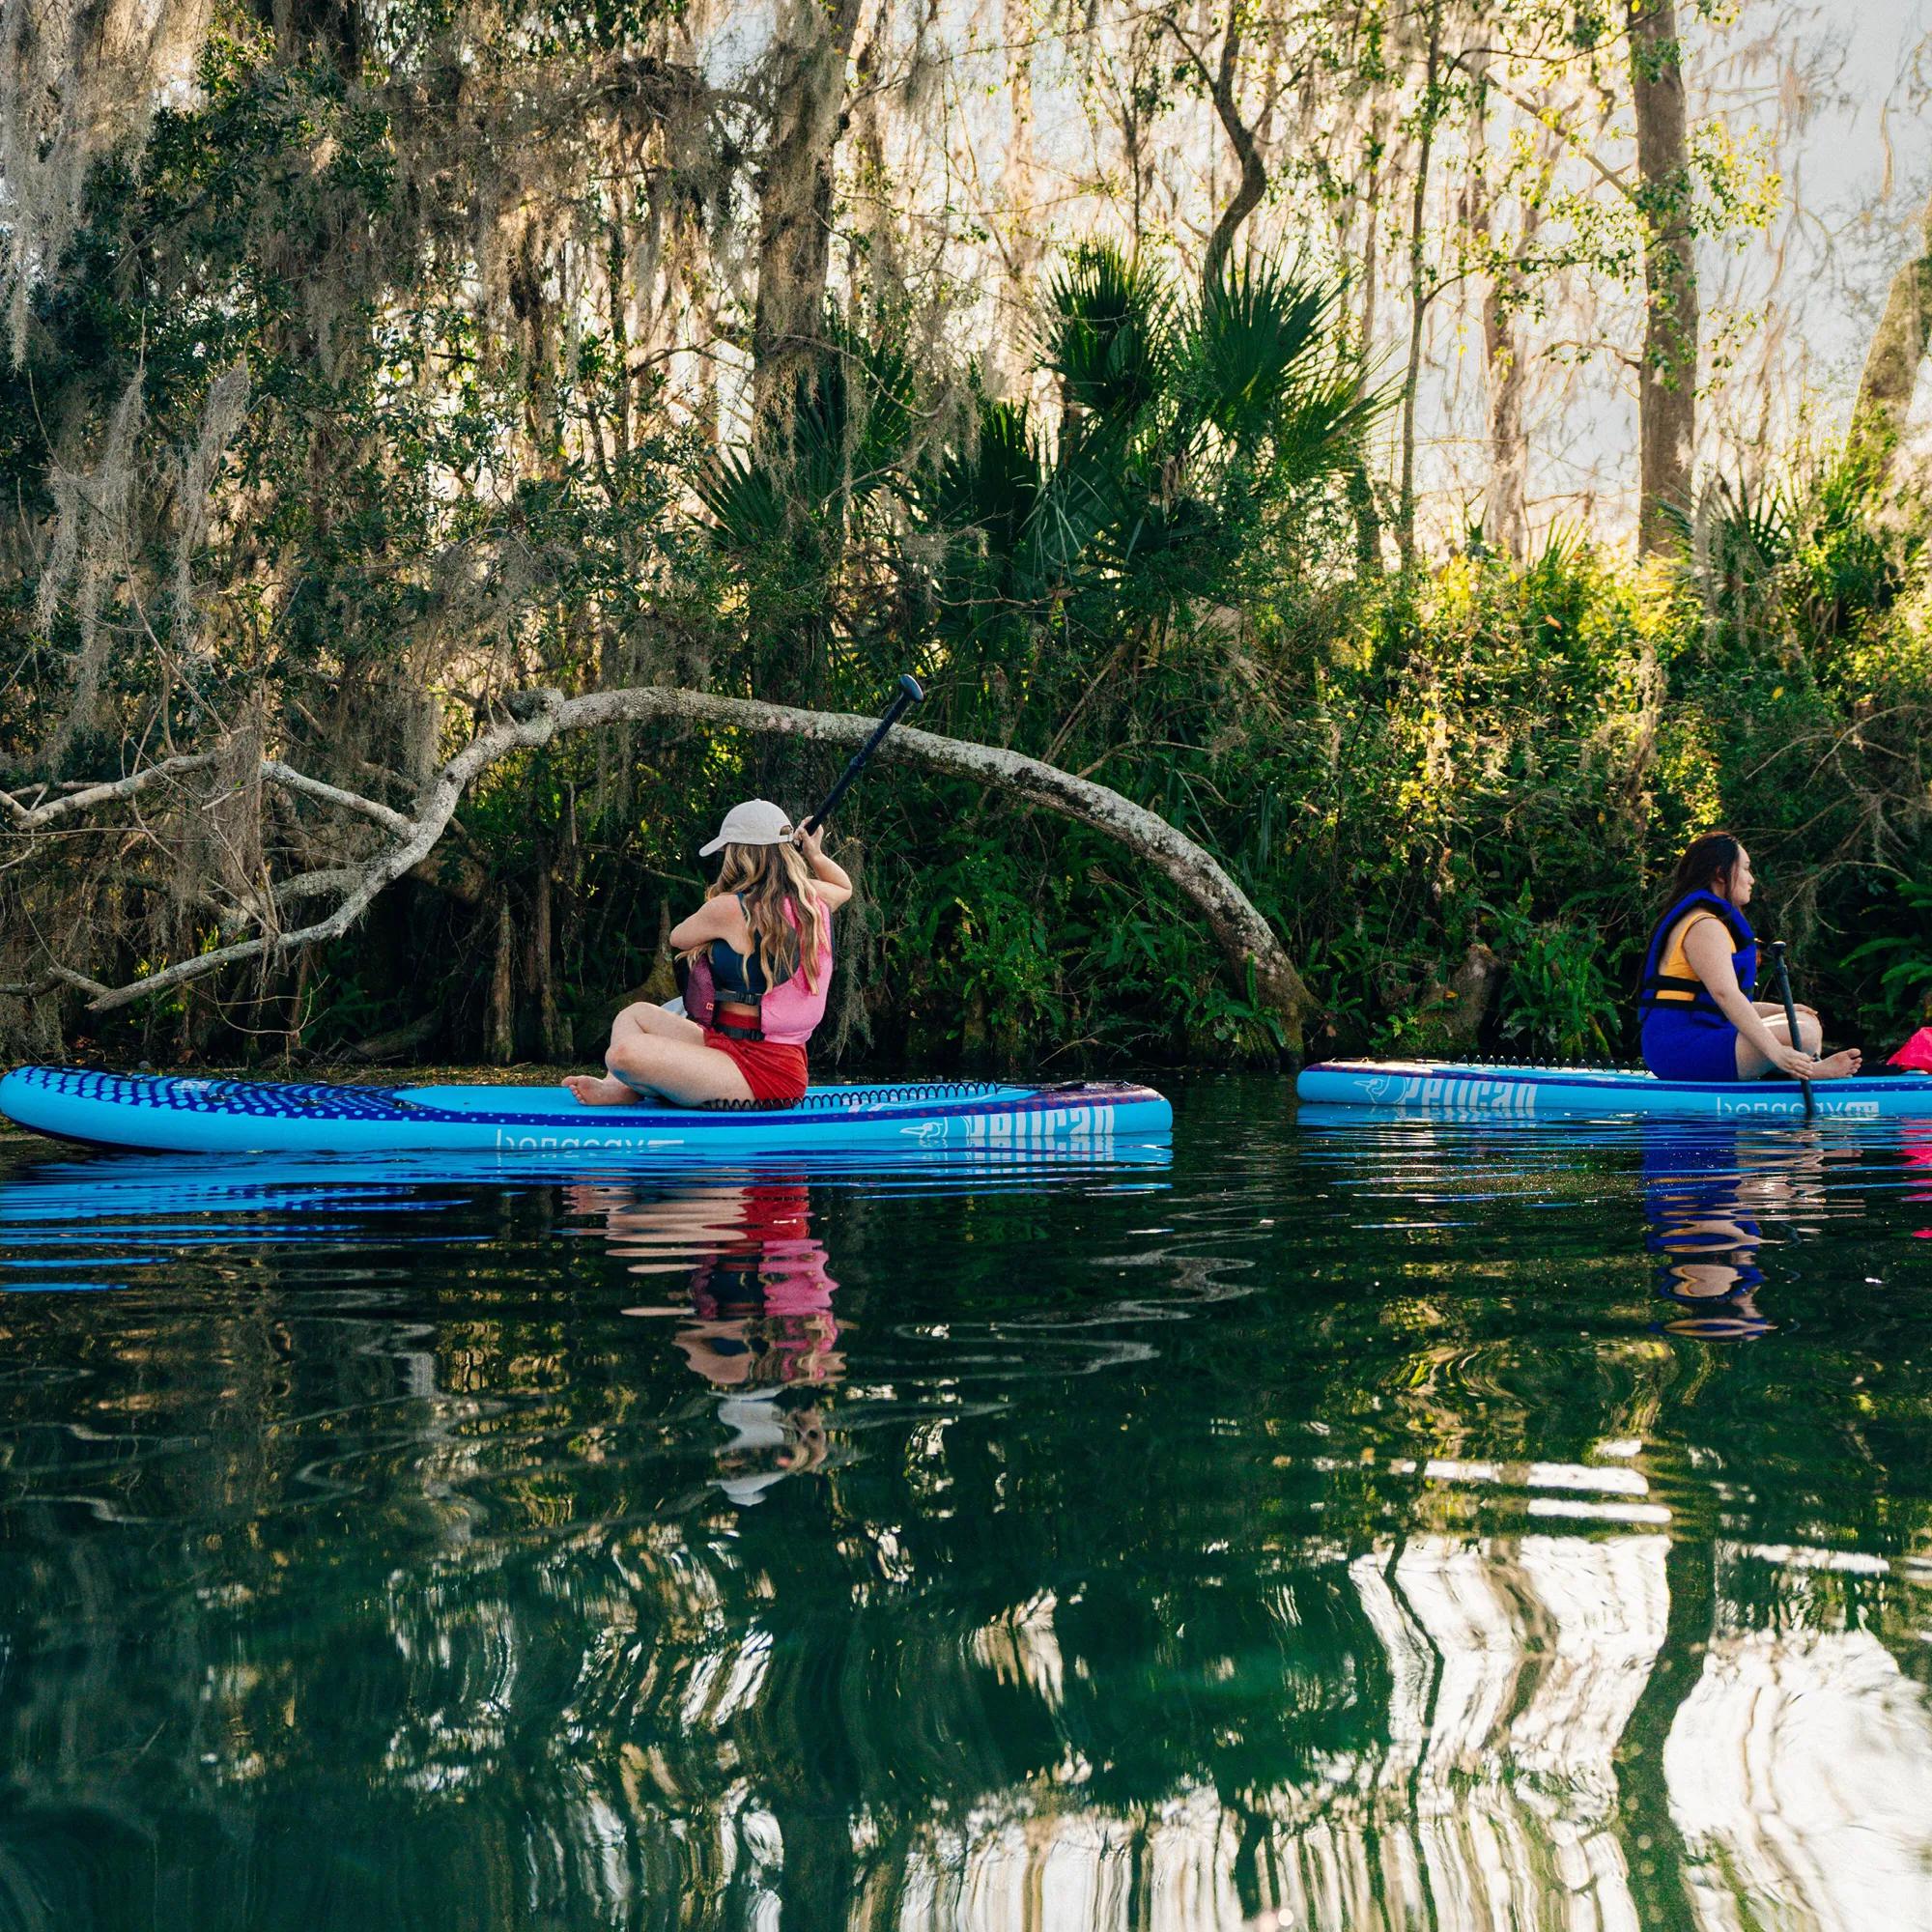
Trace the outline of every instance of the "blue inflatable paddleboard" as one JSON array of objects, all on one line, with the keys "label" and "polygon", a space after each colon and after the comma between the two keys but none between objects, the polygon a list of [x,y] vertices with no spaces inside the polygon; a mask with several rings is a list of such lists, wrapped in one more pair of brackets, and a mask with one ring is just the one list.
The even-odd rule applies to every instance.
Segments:
[{"label": "blue inflatable paddleboard", "polygon": [[[1368,1060],[1312,1064],[1297,1075],[1296,1095],[1302,1101],[1425,1113],[1516,1117],[1633,1115],[1724,1121],[1804,1118],[1804,1097],[1799,1083],[1783,1080],[1715,1082],[1664,1081],[1641,1069],[1597,1069]],[[1902,1074],[1814,1082],[1811,1089],[1816,1118],[1855,1121],[1904,1117],[1932,1121],[1932,1076]]]},{"label": "blue inflatable paddleboard", "polygon": [[1152,1089],[1122,1083],[1071,1083],[1050,1086],[960,1082],[820,1087],[794,1106],[685,1109],[642,1105],[588,1106],[558,1087],[487,1085],[387,1088],[137,1075],[28,1065],[0,1078],[0,1112],[21,1126],[63,1140],[119,1149],[218,1153],[452,1151],[529,1155],[582,1152],[726,1158],[860,1149],[1105,1151],[1117,1140],[1165,1138],[1173,1124],[1170,1103]]}]

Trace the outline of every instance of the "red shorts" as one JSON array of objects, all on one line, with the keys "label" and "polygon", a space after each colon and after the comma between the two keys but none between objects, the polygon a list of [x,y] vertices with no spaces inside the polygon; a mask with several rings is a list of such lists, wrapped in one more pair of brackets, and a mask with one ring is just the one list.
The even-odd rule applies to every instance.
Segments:
[{"label": "red shorts", "polygon": [[739,1039],[706,1027],[702,1043],[730,1057],[743,1075],[754,1101],[791,1104],[803,1098],[808,1088],[808,1061],[805,1049],[799,1045]]}]

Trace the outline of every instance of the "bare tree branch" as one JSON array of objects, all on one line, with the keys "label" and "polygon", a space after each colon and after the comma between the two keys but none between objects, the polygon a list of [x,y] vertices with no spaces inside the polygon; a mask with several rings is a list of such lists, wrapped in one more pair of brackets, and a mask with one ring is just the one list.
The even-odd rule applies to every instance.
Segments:
[{"label": "bare tree branch", "polygon": [[91,785],[29,809],[11,793],[0,791],[0,803],[12,816],[14,831],[35,832],[60,819],[119,799],[129,797],[163,780],[188,770],[204,768],[215,762],[218,753],[183,754],[138,770],[120,779]]},{"label": "bare tree branch", "polygon": [[[272,884],[267,896],[273,911],[300,901],[352,892],[361,879],[362,869],[352,866],[314,869]],[[267,923],[268,913],[259,902],[261,895],[256,895],[257,903],[219,905],[219,927],[224,936],[235,935],[253,923]]]},{"label": "bare tree branch", "polygon": [[408,837],[412,823],[406,815],[363,795],[346,790],[310,777],[275,760],[264,760],[261,769],[264,777],[285,787],[362,814],[399,838]]},{"label": "bare tree branch", "polygon": [[[1587,166],[1611,189],[1628,202],[1636,199],[1636,186],[1623,174],[1609,167],[1586,141],[1573,130],[1556,105],[1548,102],[1541,104],[1513,89],[1492,70],[1478,76],[1466,51],[1448,56],[1450,64],[1469,74],[1512,103],[1546,131],[1560,140],[1567,149]],[[1491,53],[1504,50],[1484,49]]]},{"label": "bare tree branch", "polygon": [[1241,177],[1234,196],[1215,221],[1204,257],[1203,284],[1210,287],[1219,276],[1240,226],[1264,196],[1268,182],[1254,130],[1243,121],[1236,94],[1237,71],[1243,31],[1238,13],[1231,11],[1223,39],[1217,71],[1212,71],[1174,18],[1165,18],[1163,24],[1187,55],[1208,92],[1218,117],[1240,163]]},{"label": "bare tree branch", "polygon": [[41,980],[31,982],[12,982],[0,984],[0,994],[12,997],[38,998],[52,990],[57,985],[67,985],[94,996],[105,994],[110,990],[100,982],[62,965],[52,963],[44,969]]}]

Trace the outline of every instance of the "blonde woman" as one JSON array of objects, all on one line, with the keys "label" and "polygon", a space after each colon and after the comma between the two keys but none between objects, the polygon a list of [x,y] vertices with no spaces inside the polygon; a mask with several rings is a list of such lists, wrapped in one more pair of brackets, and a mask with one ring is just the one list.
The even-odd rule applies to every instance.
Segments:
[{"label": "blonde woman", "polygon": [[570,1076],[563,1085],[588,1105],[623,1104],[644,1099],[695,1107],[721,1102],[795,1103],[808,1085],[807,1040],[823,1015],[832,968],[831,913],[849,899],[853,889],[848,875],[824,854],[819,832],[795,827],[777,805],[754,799],[733,807],[701,856],[724,853],[719,878],[700,908],[672,929],[669,943],[692,962],[684,1017],[641,1002],[618,1013],[605,1058],[607,1076]]}]

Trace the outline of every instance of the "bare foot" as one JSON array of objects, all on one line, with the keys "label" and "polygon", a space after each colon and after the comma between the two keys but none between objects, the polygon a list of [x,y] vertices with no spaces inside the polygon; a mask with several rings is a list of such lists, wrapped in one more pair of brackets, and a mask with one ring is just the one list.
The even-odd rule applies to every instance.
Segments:
[{"label": "bare foot", "polygon": [[614,1075],[600,1077],[585,1075],[574,1075],[566,1078],[561,1084],[581,1102],[587,1105],[612,1105],[638,1102],[639,1096],[635,1090]]},{"label": "bare foot", "polygon": [[1815,1079],[1833,1079],[1857,1075],[1861,1064],[1861,1050],[1854,1048],[1843,1050],[1818,1062],[1811,1077]]}]

